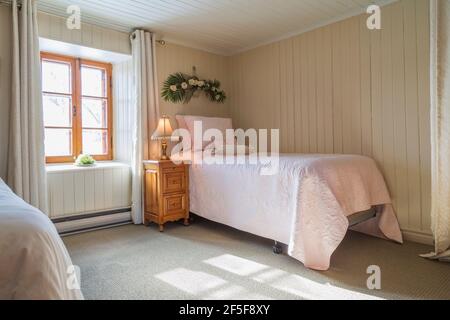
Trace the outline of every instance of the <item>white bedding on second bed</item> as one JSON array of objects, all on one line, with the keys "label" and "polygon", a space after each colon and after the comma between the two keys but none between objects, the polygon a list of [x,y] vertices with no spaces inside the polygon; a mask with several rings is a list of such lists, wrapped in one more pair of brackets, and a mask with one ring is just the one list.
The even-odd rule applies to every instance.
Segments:
[{"label": "white bedding on second bed", "polygon": [[311,268],[321,270],[329,269],[331,255],[342,240],[348,229],[348,215],[367,210],[373,206],[382,205],[376,218],[358,227],[358,231],[403,242],[399,227],[384,180],[374,161],[368,157],[348,155],[323,155],[281,154],[279,161],[279,171],[276,175],[268,176],[260,175],[263,165],[243,164],[224,165],[214,164],[190,165],[190,211],[213,221],[228,225],[237,229],[270,239],[289,244],[289,254]]}]

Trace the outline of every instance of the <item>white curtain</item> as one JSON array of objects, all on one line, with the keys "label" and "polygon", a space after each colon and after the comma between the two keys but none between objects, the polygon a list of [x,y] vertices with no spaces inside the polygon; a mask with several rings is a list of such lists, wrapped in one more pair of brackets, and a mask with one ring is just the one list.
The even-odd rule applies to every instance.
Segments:
[{"label": "white curtain", "polygon": [[141,224],[143,221],[143,180],[144,176],[143,167],[143,161],[158,157],[158,145],[152,142],[150,138],[157,125],[159,117],[158,84],[156,73],[155,46],[155,38],[151,33],[137,29],[131,36],[132,46],[132,52],[134,67],[134,74],[136,94],[136,102],[133,117],[134,121],[133,125],[135,129],[134,133],[133,144],[132,171],[132,216],[134,224]]},{"label": "white curtain", "polygon": [[43,111],[42,104],[40,58],[37,19],[37,10],[35,0],[23,0],[20,11],[18,10],[17,1],[13,0],[12,5],[13,38],[12,49],[13,58],[12,73],[12,96],[10,116],[10,139],[8,157],[8,175],[7,180],[9,185],[16,194],[32,205],[47,213],[47,194],[45,164],[44,137]]},{"label": "white curtain", "polygon": [[427,257],[431,258],[450,261],[450,157],[450,1],[446,0],[431,0],[431,110],[432,146],[432,228],[435,239],[435,252]]}]

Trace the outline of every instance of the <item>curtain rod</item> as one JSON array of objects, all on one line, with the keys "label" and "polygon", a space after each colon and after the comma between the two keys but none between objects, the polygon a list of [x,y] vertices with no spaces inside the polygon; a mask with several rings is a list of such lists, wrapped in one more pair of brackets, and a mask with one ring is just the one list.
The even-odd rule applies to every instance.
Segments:
[{"label": "curtain rod", "polygon": [[[166,44],[166,41],[161,39],[159,40],[155,40],[155,42],[156,42],[163,46]],[[134,40],[136,38],[136,34],[134,33],[139,29],[136,29],[131,33],[130,38]],[[152,33],[153,35],[155,34],[149,31],[144,30],[144,31]]]}]

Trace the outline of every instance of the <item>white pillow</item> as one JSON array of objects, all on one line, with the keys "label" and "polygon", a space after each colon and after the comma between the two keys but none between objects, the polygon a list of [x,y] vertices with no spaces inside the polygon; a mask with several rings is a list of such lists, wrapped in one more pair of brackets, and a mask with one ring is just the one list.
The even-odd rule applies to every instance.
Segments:
[{"label": "white pillow", "polygon": [[[202,123],[202,137],[199,139],[203,139],[204,132],[209,129],[217,129],[221,131],[223,136],[224,142],[226,138],[226,129],[233,129],[232,120],[231,118],[214,118],[210,117],[190,116],[185,116],[184,118],[187,127],[191,135],[192,143],[192,147],[194,150],[194,124],[197,120]],[[209,141],[203,141],[201,146],[201,150],[204,150],[206,146],[207,146],[213,142],[213,140]],[[193,151],[199,151],[198,149]]]}]

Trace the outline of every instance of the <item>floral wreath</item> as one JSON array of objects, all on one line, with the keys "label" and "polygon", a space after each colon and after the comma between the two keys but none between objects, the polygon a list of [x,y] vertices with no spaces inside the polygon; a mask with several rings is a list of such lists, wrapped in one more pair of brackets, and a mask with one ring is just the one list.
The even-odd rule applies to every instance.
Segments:
[{"label": "floral wreath", "polygon": [[201,80],[195,76],[191,76],[181,73],[176,73],[171,75],[170,75],[164,83],[161,95],[164,100],[173,103],[182,103],[187,104],[192,98],[195,92],[200,91],[204,92],[211,101],[219,103],[224,103],[226,99],[226,95],[224,91],[220,89],[221,83],[217,80]]}]

